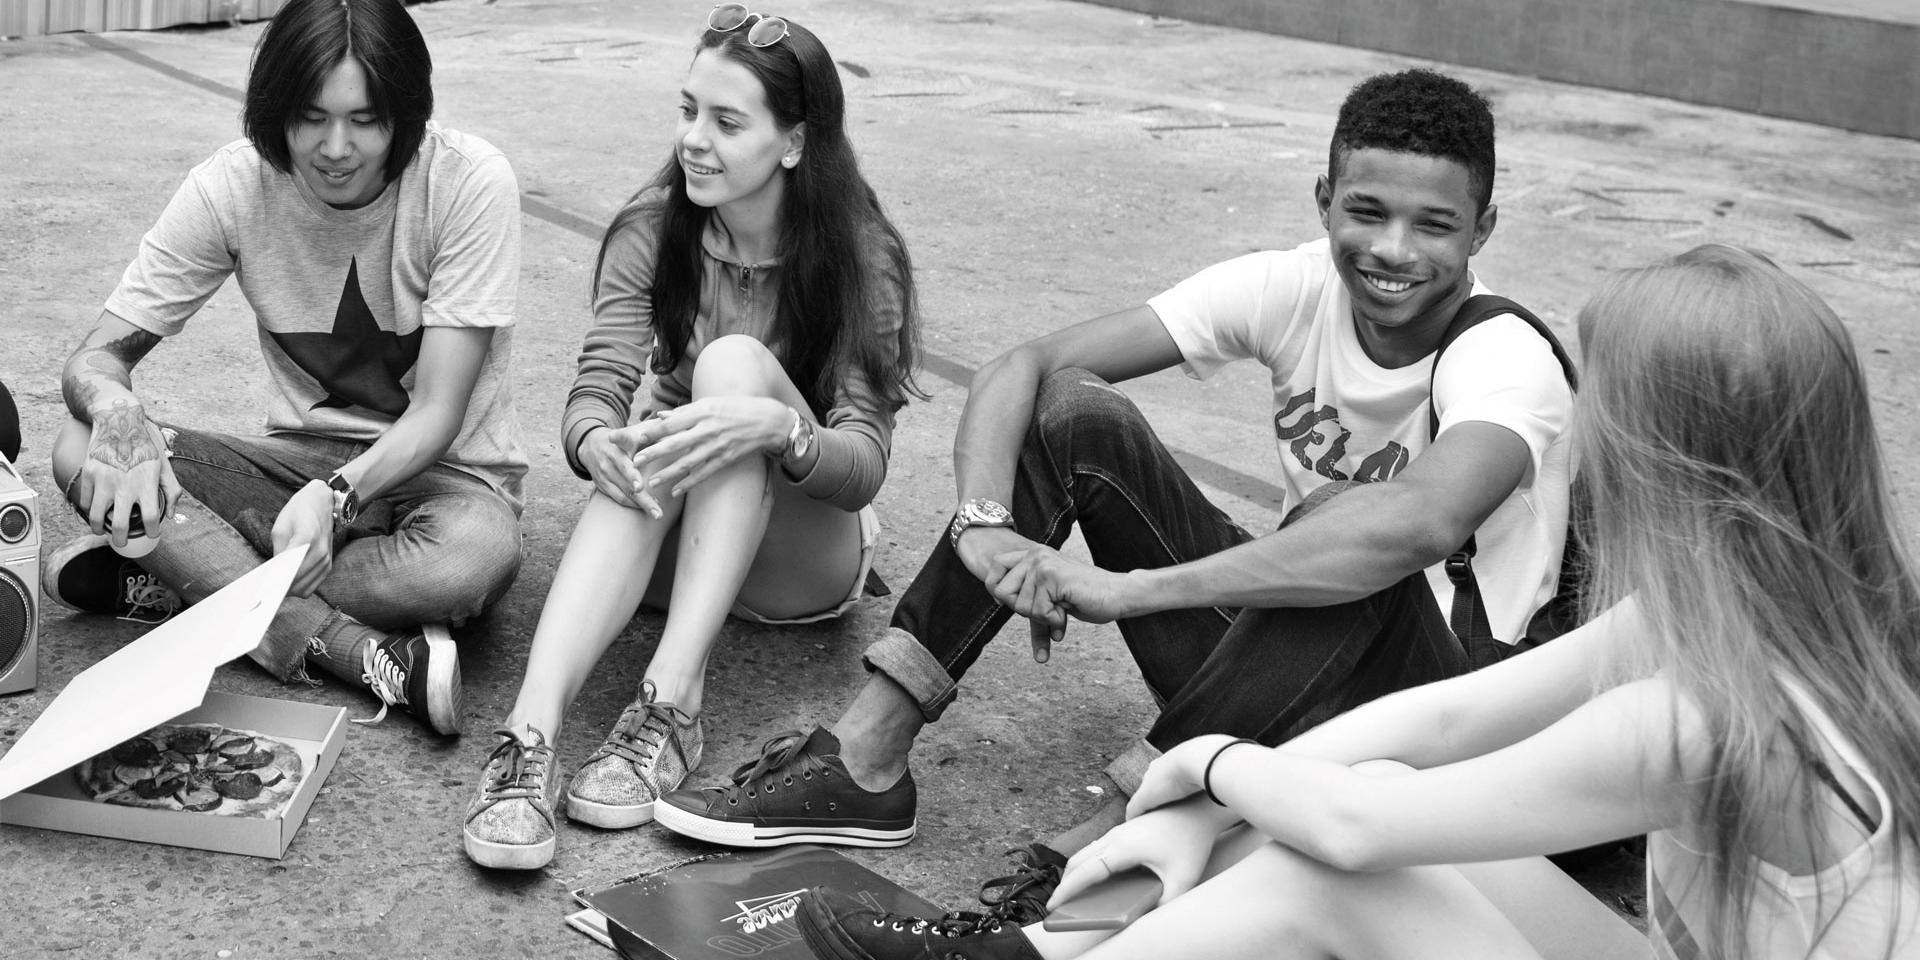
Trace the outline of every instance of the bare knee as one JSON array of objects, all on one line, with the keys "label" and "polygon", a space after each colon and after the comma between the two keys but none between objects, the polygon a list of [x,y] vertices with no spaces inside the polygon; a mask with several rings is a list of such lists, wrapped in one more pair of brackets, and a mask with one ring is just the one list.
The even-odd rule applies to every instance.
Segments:
[{"label": "bare knee", "polygon": [[765,345],[755,338],[745,335],[733,334],[717,338],[703,347],[695,363],[691,387],[694,396],[749,395],[770,396],[775,393],[778,382],[786,376],[779,362]]},{"label": "bare knee", "polygon": [[1351,876],[1290,848],[1271,842],[1261,844],[1231,869],[1237,889],[1259,891],[1260,911],[1270,925],[1266,932],[1277,939],[1307,947],[1325,948],[1334,939],[1329,926],[1342,913],[1328,895],[1342,880]]}]

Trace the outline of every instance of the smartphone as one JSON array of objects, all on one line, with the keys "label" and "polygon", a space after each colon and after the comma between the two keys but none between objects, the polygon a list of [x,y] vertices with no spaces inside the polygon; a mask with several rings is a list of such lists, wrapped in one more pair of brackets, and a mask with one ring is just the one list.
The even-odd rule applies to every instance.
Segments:
[{"label": "smartphone", "polygon": [[1059,932],[1112,930],[1124,927],[1139,919],[1156,906],[1162,893],[1162,884],[1158,877],[1144,867],[1135,867],[1115,875],[1083,892],[1073,899],[1054,908],[1042,923],[1045,930]]}]

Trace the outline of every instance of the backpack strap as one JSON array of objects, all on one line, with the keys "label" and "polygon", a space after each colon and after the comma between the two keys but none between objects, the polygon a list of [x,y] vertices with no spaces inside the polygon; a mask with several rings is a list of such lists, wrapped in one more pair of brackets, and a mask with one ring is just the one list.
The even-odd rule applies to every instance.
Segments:
[{"label": "backpack strap", "polygon": [[[1436,438],[1439,428],[1437,405],[1432,399],[1432,387],[1445,352],[1461,334],[1487,320],[1504,315],[1516,316],[1527,323],[1548,343],[1570,387],[1578,390],[1578,376],[1570,356],[1544,322],[1513,300],[1493,295],[1476,295],[1468,298],[1460,307],[1448,325],[1435,352],[1429,386],[1429,442]],[[1486,665],[1479,660],[1497,657],[1499,646],[1494,639],[1480,589],[1471,567],[1471,561],[1476,552],[1476,540],[1471,536],[1445,560],[1445,571],[1455,590],[1449,622],[1452,631],[1474,657],[1476,666]]]}]

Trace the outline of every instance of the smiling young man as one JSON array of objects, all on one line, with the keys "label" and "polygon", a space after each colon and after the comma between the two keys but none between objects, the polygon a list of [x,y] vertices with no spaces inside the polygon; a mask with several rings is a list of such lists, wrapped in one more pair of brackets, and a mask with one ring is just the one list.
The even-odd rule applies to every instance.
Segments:
[{"label": "smiling young man", "polygon": [[[483,141],[432,125],[431,57],[400,0],[293,0],[275,16],[256,48],[243,111],[246,135],[192,170],[140,247],[95,326],[66,364],[62,389],[72,418],[55,444],[54,474],[94,532],[51,553],[42,578],[49,596],[77,610],[140,616],[201,599],[281,550],[309,546],[291,592],[253,658],[280,679],[308,679],[307,664],[367,688],[387,707],[400,705],[442,734],[458,731],[461,688],[458,657],[447,626],[477,614],[507,591],[520,564],[520,483],[527,466],[507,376],[519,265],[518,185],[503,155]],[[176,334],[232,275],[257,320],[267,383],[266,436],[238,437],[156,422],[132,385],[131,371],[161,339]],[[117,555],[136,511],[154,548],[135,565]]]},{"label": "smiling young man", "polygon": [[[1129,792],[1154,754],[1200,733],[1228,733],[1271,743],[1381,693],[1471,669],[1513,648],[1531,613],[1553,594],[1567,516],[1569,386],[1550,344],[1518,316],[1496,316],[1457,338],[1436,377],[1432,358],[1456,310],[1479,288],[1467,264],[1493,231],[1494,125],[1487,101],[1457,80],[1418,69],[1365,80],[1344,102],[1315,200],[1329,236],[1292,250],[1258,253],[1212,266],[1139,307],[1077,325],[1017,347],[984,367],[974,380],[954,448],[959,507],[950,529],[897,606],[890,633],[867,650],[870,679],[832,731],[818,730],[732,787],[668,794],[655,816],[669,828],[717,842],[756,846],[805,841],[870,845],[904,844],[914,833],[915,793],[906,762],[915,735],[953,700],[959,678],[1013,613],[1029,617],[1038,661],[1070,619],[1116,621],[1163,712],[1149,734],[1110,771]],[[1288,512],[1312,499],[1316,509],[1261,537],[1240,528],[1205,499],[1115,383],[1178,365],[1197,378],[1244,358],[1271,369],[1279,473]],[[1454,593],[1439,565],[1471,536],[1492,635],[1500,641],[1470,651],[1439,612]],[[1026,869],[993,897],[1013,920],[1046,901],[1044,878],[1059,854],[1035,844]],[[1055,551],[1077,521],[1095,562],[1088,566]]]}]

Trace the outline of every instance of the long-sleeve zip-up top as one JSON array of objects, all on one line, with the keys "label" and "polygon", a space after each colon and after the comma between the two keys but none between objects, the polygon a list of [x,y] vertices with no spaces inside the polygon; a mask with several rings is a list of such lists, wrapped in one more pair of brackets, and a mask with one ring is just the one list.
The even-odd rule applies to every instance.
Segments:
[{"label": "long-sleeve zip-up top", "polygon": [[[635,412],[634,399],[650,361],[655,339],[650,297],[657,252],[658,217],[642,215],[610,239],[594,306],[594,323],[586,336],[563,419],[562,447],[573,471],[584,479],[590,476],[576,456],[580,440],[594,426],[620,427],[648,412],[674,408],[689,401],[694,364],[704,346],[722,335],[743,334],[765,341],[775,316],[780,265],[776,259],[745,265],[727,253],[729,245],[711,221],[702,238],[701,294],[692,337],[677,367],[653,382],[648,400]],[[817,432],[818,458],[809,473],[794,482],[809,496],[851,511],[869,504],[884,481],[898,404],[887,404],[875,392],[857,363],[840,369],[840,384]],[[877,242],[866,260],[879,274],[869,286],[876,324],[869,332],[886,350],[896,349],[903,316],[900,281],[891,269],[891,259]]]}]

